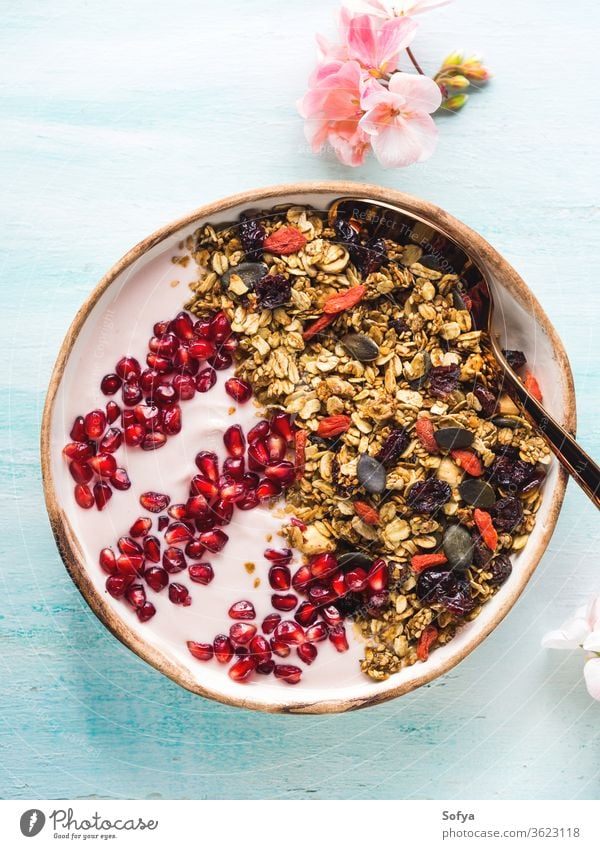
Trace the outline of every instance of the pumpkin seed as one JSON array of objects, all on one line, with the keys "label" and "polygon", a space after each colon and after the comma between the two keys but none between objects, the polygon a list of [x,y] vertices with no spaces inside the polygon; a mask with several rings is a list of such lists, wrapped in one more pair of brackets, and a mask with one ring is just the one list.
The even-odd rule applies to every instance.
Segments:
[{"label": "pumpkin seed", "polygon": [[452,293],[453,303],[454,308],[458,310],[464,311],[468,311],[467,306],[462,296],[462,294],[459,290],[455,288]]},{"label": "pumpkin seed", "polygon": [[357,476],[360,483],[368,493],[375,494],[381,493],[385,489],[386,483],[386,473],[382,464],[368,454],[362,454],[358,460],[357,469]]},{"label": "pumpkin seed", "polygon": [[446,529],[443,539],[443,550],[451,566],[456,569],[465,570],[471,566],[473,555],[473,544],[470,533],[463,526],[456,524],[452,524]]},{"label": "pumpkin seed", "polygon": [[340,342],[353,358],[361,362],[369,362],[375,360],[379,355],[379,347],[370,337],[363,334],[354,333],[344,335],[340,340]]},{"label": "pumpkin seed", "polygon": [[373,558],[368,556],[362,552],[356,551],[343,553],[338,559],[338,564],[341,569],[345,571],[359,567],[368,571],[373,563]]},{"label": "pumpkin seed", "polygon": [[499,416],[492,419],[492,423],[499,428],[509,428],[515,430],[520,424],[520,420],[501,416]]},{"label": "pumpkin seed", "polygon": [[447,427],[438,429],[434,435],[437,443],[442,449],[451,450],[468,447],[473,443],[474,437],[473,433],[466,429],[458,427]]},{"label": "pumpkin seed", "polygon": [[461,498],[468,504],[472,506],[487,508],[493,506],[496,501],[496,494],[493,488],[489,483],[476,479],[466,479],[458,487]]},{"label": "pumpkin seed", "polygon": [[253,289],[256,283],[266,275],[268,271],[268,267],[263,263],[245,262],[233,267],[224,273],[221,277],[221,284],[224,291],[235,296],[241,297]]}]

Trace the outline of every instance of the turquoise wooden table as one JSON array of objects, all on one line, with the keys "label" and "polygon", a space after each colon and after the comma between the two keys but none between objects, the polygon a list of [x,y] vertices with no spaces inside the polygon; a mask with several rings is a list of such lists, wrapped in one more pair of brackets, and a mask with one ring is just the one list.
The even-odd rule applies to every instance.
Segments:
[{"label": "turquoise wooden table", "polygon": [[[110,636],[90,612],[65,572],[53,542],[43,505],[38,454],[38,432],[45,390],[57,349],[76,310],[108,266],[149,231],[205,202],[250,187],[286,181],[349,176],[346,168],[308,152],[294,108],[314,59],[313,32],[332,29],[336,2],[253,0],[159,2],[3,0],[0,86],[4,124],[0,137],[4,224],[2,228],[1,513],[3,523],[0,620],[0,795],[7,798],[595,798],[598,793],[600,706],[585,693],[579,658],[540,649],[540,637],[600,586],[598,518],[592,506],[572,484],[552,543],[527,591],[509,617],[479,649],[446,677],[395,702],[356,714],[315,718],[261,715],[232,709],[192,696],[144,664]],[[440,145],[432,161],[410,169],[386,172],[373,162],[351,173],[356,179],[381,183],[431,199],[478,230],[513,263],[542,301],[570,353],[578,393],[580,439],[600,456],[598,349],[599,192],[597,31],[600,11],[594,0],[462,1],[420,18],[419,55],[430,72],[451,48],[481,50],[497,77],[460,115],[440,119]]]}]

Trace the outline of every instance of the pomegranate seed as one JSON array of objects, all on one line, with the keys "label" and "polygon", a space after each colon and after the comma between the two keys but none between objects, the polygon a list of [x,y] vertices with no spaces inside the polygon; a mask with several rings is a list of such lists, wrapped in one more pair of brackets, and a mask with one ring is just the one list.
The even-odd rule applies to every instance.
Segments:
[{"label": "pomegranate seed", "polygon": [[170,583],[168,590],[169,599],[173,604],[187,606],[191,605],[192,601],[189,591],[184,585],[177,583]]},{"label": "pomegranate seed", "polygon": [[146,601],[146,596],[144,588],[141,584],[133,584],[127,589],[125,596],[130,605],[135,608],[141,608]]},{"label": "pomegranate seed", "polygon": [[287,449],[287,445],[285,439],[279,434],[272,433],[267,436],[265,441],[270,462],[273,464],[283,461],[286,455]]},{"label": "pomegranate seed", "polygon": [[294,441],[294,435],[291,417],[288,413],[276,413],[271,420],[271,429],[283,437],[289,445]]},{"label": "pomegranate seed", "polygon": [[121,446],[123,439],[122,433],[120,429],[111,427],[106,432],[100,443],[99,448],[101,452],[110,453],[114,453]]},{"label": "pomegranate seed", "polygon": [[117,569],[120,574],[132,576],[137,576],[143,571],[144,559],[142,555],[132,554],[120,554],[116,559]]},{"label": "pomegranate seed", "polygon": [[97,482],[93,488],[93,493],[97,509],[102,511],[112,496],[112,491],[110,486],[104,482]]},{"label": "pomegranate seed", "polygon": [[348,589],[353,592],[362,592],[367,586],[367,573],[361,568],[358,567],[346,573],[345,580]]},{"label": "pomegranate seed", "polygon": [[298,598],[294,595],[292,593],[283,595],[273,594],[271,597],[271,605],[277,610],[288,612],[292,611],[298,604]]},{"label": "pomegranate seed", "polygon": [[216,523],[222,525],[226,525],[230,523],[233,513],[233,503],[228,501],[218,500],[211,508]]},{"label": "pomegranate seed", "polygon": [[168,572],[159,566],[154,566],[147,569],[144,574],[144,578],[148,584],[155,592],[159,592],[167,586],[169,582]]},{"label": "pomegranate seed", "polygon": [[295,684],[299,683],[302,674],[302,670],[296,666],[290,665],[276,664],[274,668],[274,673],[275,677],[283,680],[289,684]]},{"label": "pomegranate seed", "polygon": [[141,387],[137,381],[126,381],[122,387],[122,401],[127,406],[133,406],[137,404],[142,400],[143,394]]},{"label": "pomegranate seed", "polygon": [[252,472],[248,472],[243,475],[242,481],[244,485],[247,492],[250,492],[258,487],[260,479],[256,473]]},{"label": "pomegranate seed", "polygon": [[[255,635],[250,642],[250,654],[254,657],[257,664],[268,663],[271,659],[271,649],[268,641],[263,635]],[[235,625],[231,627],[236,627]]]},{"label": "pomegranate seed", "polygon": [[210,563],[196,563],[189,566],[188,573],[191,581],[204,585],[208,585],[214,578],[214,572]]},{"label": "pomegranate seed", "polygon": [[306,590],[312,580],[311,571],[307,565],[303,565],[295,572],[292,578],[292,585],[295,590],[299,592]]},{"label": "pomegranate seed", "polygon": [[195,518],[205,516],[207,515],[210,509],[209,503],[203,495],[196,495],[189,498],[184,508],[185,513],[188,517]]},{"label": "pomegranate seed", "polygon": [[222,500],[235,502],[242,499],[247,493],[246,489],[243,483],[234,479],[227,475],[221,475],[219,479],[219,495]]},{"label": "pomegranate seed", "polygon": [[113,395],[122,387],[122,379],[115,373],[109,373],[102,378],[100,386],[102,393],[108,396]]},{"label": "pomegranate seed", "polygon": [[311,602],[317,606],[328,605],[336,599],[335,593],[328,587],[322,584],[318,584],[311,586],[308,590],[308,595]]},{"label": "pomegranate seed", "polygon": [[280,549],[267,548],[264,552],[264,557],[268,560],[279,565],[287,565],[292,559],[293,555],[292,550],[288,548]]},{"label": "pomegranate seed", "polygon": [[239,341],[237,337],[232,334],[228,339],[224,340],[221,346],[220,350],[226,352],[230,354],[234,353],[239,347]]},{"label": "pomegranate seed", "polygon": [[219,477],[218,456],[213,452],[205,451],[199,451],[195,458],[195,464],[204,477],[216,483]]},{"label": "pomegranate seed", "polygon": [[184,402],[193,398],[196,392],[196,388],[192,376],[185,374],[178,374],[173,379],[172,385],[178,394],[179,398]]},{"label": "pomegranate seed", "polygon": [[215,384],[217,380],[217,377],[215,369],[211,367],[207,367],[199,371],[195,379],[195,385],[198,392],[203,393],[208,392]]},{"label": "pomegranate seed", "polygon": [[274,634],[275,639],[285,643],[298,645],[304,642],[304,632],[301,626],[293,620],[282,620],[275,629]]},{"label": "pomegranate seed", "polygon": [[257,632],[256,626],[252,624],[240,622],[235,622],[230,628],[229,633],[230,637],[233,642],[241,645],[245,645],[250,642]]},{"label": "pomegranate seed", "polygon": [[172,546],[165,549],[162,556],[162,564],[164,568],[168,573],[173,574],[184,570],[187,566],[187,562],[184,553],[178,548]]},{"label": "pomegranate seed", "polygon": [[269,434],[270,428],[269,422],[263,419],[250,429],[247,435],[248,444],[251,444],[259,440],[263,440]]},{"label": "pomegranate seed", "polygon": [[215,499],[219,494],[219,488],[215,482],[201,475],[195,475],[190,482],[190,494],[195,495],[199,494],[209,501]]},{"label": "pomegranate seed", "polygon": [[296,651],[298,656],[302,661],[308,665],[312,664],[317,657],[318,651],[315,645],[309,642],[307,642],[297,647]]},{"label": "pomegranate seed", "polygon": [[117,403],[111,400],[107,402],[106,407],[106,412],[107,420],[108,424],[113,424],[118,418],[121,413],[121,409]]},{"label": "pomegranate seed", "polygon": [[265,475],[268,479],[279,483],[285,487],[291,485],[295,478],[295,466],[288,461],[283,461],[278,463],[267,465],[265,469]]},{"label": "pomegranate seed", "polygon": [[107,547],[100,551],[99,562],[101,569],[108,574],[114,574],[117,572],[116,559],[115,555],[112,549]]},{"label": "pomegranate seed", "polygon": [[267,464],[269,460],[267,449],[264,440],[256,440],[248,447],[248,454],[249,468],[255,471],[261,471]]},{"label": "pomegranate seed", "polygon": [[275,665],[274,660],[270,660],[257,664],[256,668],[256,672],[259,674],[268,675],[272,673]]},{"label": "pomegranate seed", "polygon": [[194,537],[187,526],[181,522],[172,522],[169,526],[164,536],[165,541],[169,546],[177,543],[186,543]]},{"label": "pomegranate seed", "polygon": [[329,639],[333,644],[338,652],[346,652],[349,648],[348,641],[347,641],[345,628],[343,624],[339,623],[329,628]]},{"label": "pomegranate seed", "polygon": [[189,340],[193,338],[194,332],[193,322],[189,314],[181,310],[169,324],[169,330],[182,340]]},{"label": "pomegranate seed", "polygon": [[245,446],[245,439],[241,427],[238,425],[233,425],[226,430],[223,436],[224,445],[230,456],[238,458],[244,456]]},{"label": "pomegranate seed", "polygon": [[291,573],[288,567],[283,565],[272,565],[269,571],[269,582],[272,589],[279,590],[286,590],[290,589],[291,583]]},{"label": "pomegranate seed", "polygon": [[307,601],[303,601],[294,616],[295,619],[301,626],[306,628],[314,623],[317,617],[317,609],[314,605]]},{"label": "pomegranate seed", "polygon": [[214,639],[213,643],[214,655],[218,662],[223,663],[227,663],[232,659],[234,652],[233,645],[229,637],[223,634],[219,634]]},{"label": "pomegranate seed", "polygon": [[200,542],[205,548],[214,553],[221,551],[226,544],[229,538],[224,532],[217,528],[201,533],[199,537]]},{"label": "pomegranate seed", "polygon": [[129,555],[141,556],[143,552],[141,546],[129,537],[120,537],[117,543],[119,550],[122,554]]},{"label": "pomegranate seed", "polygon": [[124,491],[128,490],[132,485],[126,470],[122,468],[117,468],[110,478],[111,485],[117,490]]},{"label": "pomegranate seed", "polygon": [[328,635],[328,626],[323,622],[318,622],[307,628],[305,635],[307,641],[312,643],[322,641],[326,639]]},{"label": "pomegranate seed", "polygon": [[169,525],[169,521],[168,517],[163,515],[164,516],[159,516],[158,521],[158,531],[161,532]]},{"label": "pomegranate seed", "polygon": [[193,331],[195,336],[201,338],[208,339],[212,338],[211,323],[209,319],[198,319],[193,326]]},{"label": "pomegranate seed", "polygon": [[233,604],[229,609],[228,613],[230,618],[238,620],[250,620],[255,619],[256,615],[254,607],[250,601],[242,600]]},{"label": "pomegranate seed", "polygon": [[336,557],[330,553],[322,553],[312,558],[309,564],[310,572],[313,578],[322,579],[336,571],[338,567],[338,562]]},{"label": "pomegranate seed", "polygon": [[151,562],[157,563],[160,562],[160,542],[155,536],[149,536],[144,539],[143,548],[145,558]]},{"label": "pomegranate seed", "polygon": [[248,401],[252,394],[252,390],[250,384],[246,381],[234,377],[229,379],[225,383],[225,389],[228,395],[239,403],[244,403]]},{"label": "pomegranate seed", "polygon": [[106,413],[102,410],[92,410],[92,412],[87,414],[83,421],[87,436],[91,439],[100,439],[100,438],[106,429]]},{"label": "pomegranate seed", "polygon": [[211,337],[218,342],[221,342],[228,338],[231,333],[231,328],[229,320],[223,311],[220,311],[211,318],[210,325]]},{"label": "pomegranate seed", "polygon": [[281,485],[271,480],[263,479],[259,484],[256,490],[256,495],[259,501],[265,501],[280,495],[282,490]]},{"label": "pomegranate seed", "polygon": [[275,638],[272,638],[269,643],[272,651],[278,656],[283,658],[288,657],[291,652],[290,646],[286,643],[282,641]]},{"label": "pomegranate seed", "polygon": [[126,425],[124,432],[124,439],[126,444],[131,447],[140,446],[146,434],[144,426],[138,423]]},{"label": "pomegranate seed", "polygon": [[167,495],[152,491],[147,491],[140,495],[139,499],[141,506],[149,512],[154,513],[160,513],[168,507],[170,503],[170,497]]},{"label": "pomegranate seed", "polygon": [[245,470],[245,461],[243,457],[239,458],[227,457],[223,464],[223,474],[228,476],[236,481],[240,481],[243,479]]},{"label": "pomegranate seed", "polygon": [[215,526],[215,518],[211,513],[203,516],[199,516],[195,518],[195,528],[199,533],[203,533],[213,529]]},{"label": "pomegranate seed", "polygon": [[154,336],[150,338],[148,345],[149,349],[152,353],[171,358],[179,347],[179,340],[172,334],[168,333],[161,336]]},{"label": "pomegranate seed", "polygon": [[147,368],[142,373],[139,380],[140,385],[144,393],[152,393],[156,387],[167,380],[169,379],[155,370],[156,369]]},{"label": "pomegranate seed", "polygon": [[[196,388],[193,378],[197,373],[200,364],[198,360],[190,356],[188,349],[184,347],[180,347],[173,356],[172,363],[175,370],[180,373],[179,376],[184,376],[190,379],[195,395]],[[183,400],[189,400],[189,398],[182,397]],[[175,380],[172,382],[175,384]]]},{"label": "pomegranate seed", "polygon": [[215,356],[216,352],[215,345],[210,340],[204,339],[196,339],[190,343],[188,350],[190,355],[196,359],[201,360],[206,360]]},{"label": "pomegranate seed", "polygon": [[179,520],[187,519],[188,515],[186,505],[182,504],[173,504],[169,506],[167,512],[172,519]]},{"label": "pomegranate seed", "polygon": [[156,613],[156,608],[152,603],[147,601],[142,607],[136,610],[136,614],[140,622],[145,622],[152,618]]},{"label": "pomegranate seed", "polygon": [[121,575],[110,575],[105,582],[106,589],[111,596],[115,598],[122,598],[133,580],[131,577]]},{"label": "pomegranate seed", "polygon": [[158,432],[154,432],[152,433],[147,433],[144,437],[141,444],[141,449],[147,451],[152,450],[156,450],[161,447],[166,443],[167,439],[166,435]]},{"label": "pomegranate seed", "polygon": [[152,520],[146,517],[139,517],[132,525],[129,532],[131,537],[137,538],[146,536],[150,531],[152,524]]},{"label": "pomegranate seed", "polygon": [[236,656],[240,657],[244,657],[249,655],[249,648],[245,646],[240,645],[236,645],[234,649],[234,652]]},{"label": "pomegranate seed", "polygon": [[87,442],[71,442],[64,447],[63,452],[70,460],[74,460],[78,462],[84,462],[90,459],[93,455],[93,449]]},{"label": "pomegranate seed", "polygon": [[281,620],[281,615],[272,613],[266,616],[262,623],[261,627],[263,632],[267,634],[272,633]]},{"label": "pomegranate seed", "polygon": [[98,475],[104,477],[109,477],[116,472],[117,464],[115,459],[111,454],[101,453],[89,459],[89,464]]},{"label": "pomegranate seed", "polygon": [[203,643],[192,641],[187,641],[187,645],[188,649],[194,658],[203,661],[207,661],[213,658],[214,652],[213,646],[209,643]]},{"label": "pomegranate seed", "polygon": [[388,566],[385,560],[378,558],[373,564],[367,576],[369,588],[375,592],[379,592],[387,587],[389,582],[389,571]]},{"label": "pomegranate seed", "polygon": [[328,605],[321,610],[321,614],[324,619],[328,625],[333,626],[341,623],[343,619],[342,615],[337,608],[333,605]]},{"label": "pomegranate seed", "polygon": [[172,362],[170,358],[156,353],[149,353],[146,358],[146,362],[149,368],[162,374],[167,374],[172,372]]},{"label": "pomegranate seed", "polygon": [[168,332],[171,326],[171,320],[163,320],[155,323],[153,327],[153,333],[157,336],[161,336]]},{"label": "pomegranate seed", "polygon": [[87,484],[92,478],[94,473],[90,465],[86,463],[80,463],[76,461],[71,461],[69,464],[69,470],[72,477],[78,484]]},{"label": "pomegranate seed", "polygon": [[84,424],[84,420],[82,416],[75,417],[75,419],[72,427],[70,433],[70,438],[75,442],[84,442],[86,438],[86,433]]},{"label": "pomegranate seed", "polygon": [[348,588],[346,584],[346,579],[344,573],[340,571],[335,574],[330,580],[330,585],[333,592],[338,596],[344,596],[348,592]]},{"label": "pomegranate seed", "polygon": [[139,363],[134,357],[125,356],[118,361],[115,368],[117,375],[125,381],[139,379],[141,372],[141,368]]},{"label": "pomegranate seed", "polygon": [[134,410],[130,409],[123,409],[121,416],[123,430],[129,426],[136,423],[136,419],[135,415]]},{"label": "pomegranate seed", "polygon": [[243,498],[236,502],[236,507],[241,510],[249,510],[253,509],[258,506],[260,502],[256,491],[248,491]]},{"label": "pomegranate seed", "polygon": [[249,678],[255,669],[255,660],[251,657],[241,657],[229,668],[228,673],[231,679],[238,682],[244,682],[249,679]]},{"label": "pomegranate seed", "polygon": [[163,407],[172,405],[179,401],[179,393],[176,387],[172,384],[164,384],[156,387],[153,393],[153,399],[156,405]]}]

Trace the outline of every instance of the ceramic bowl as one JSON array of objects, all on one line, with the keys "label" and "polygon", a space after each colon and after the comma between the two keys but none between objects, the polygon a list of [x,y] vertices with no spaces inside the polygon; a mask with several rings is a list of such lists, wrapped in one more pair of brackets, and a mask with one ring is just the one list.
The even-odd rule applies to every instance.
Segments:
[{"label": "ceramic bowl", "polygon": [[282,203],[309,204],[325,209],[335,198],[346,195],[395,204],[445,230],[480,266],[493,282],[503,315],[507,346],[524,350],[541,386],[549,412],[572,432],[575,427],[575,401],[571,372],[563,345],[535,297],[517,273],[481,236],[435,205],[386,188],[346,182],[322,182],[278,186],[246,192],[205,206],[168,225],[142,241],[109,270],[77,314],[60,351],[51,380],[43,417],[41,452],[46,503],[55,537],[67,570],[93,611],[113,634],[139,656],[189,691],[230,704],[272,712],[327,713],[357,709],[400,696],[446,673],[488,637],[518,599],[542,557],[554,530],[565,491],[566,475],[555,461],[550,468],[536,525],[525,549],[513,558],[513,574],[476,619],[460,629],[453,640],[433,652],[426,663],[418,663],[376,684],[358,670],[360,650],[342,676],[327,673],[313,683],[290,687],[260,675],[247,685],[233,683],[222,669],[195,661],[185,649],[156,635],[152,622],[141,625],[125,605],[109,597],[104,589],[104,577],[97,564],[98,548],[91,543],[95,510],[78,512],[72,508],[72,482],[60,453],[74,415],[97,405],[97,387],[87,408],[85,398],[71,390],[76,375],[85,369],[90,385],[97,386],[105,368],[107,349],[117,346],[119,308],[133,295],[139,307],[135,320],[154,321],[179,309],[186,298],[186,281],[192,279],[193,270],[177,267],[175,274],[171,260],[182,240],[206,221],[216,224],[235,220],[241,210],[251,207],[268,208]]}]

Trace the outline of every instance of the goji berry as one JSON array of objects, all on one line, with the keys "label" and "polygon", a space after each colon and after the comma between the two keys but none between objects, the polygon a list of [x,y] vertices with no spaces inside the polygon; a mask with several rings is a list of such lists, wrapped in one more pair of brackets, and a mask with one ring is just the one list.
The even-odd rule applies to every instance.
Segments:
[{"label": "goji berry", "polygon": [[422,445],[428,453],[433,454],[439,453],[439,446],[438,446],[434,436],[434,426],[429,418],[424,417],[416,419],[415,428],[417,436]]},{"label": "goji berry", "polygon": [[451,451],[451,455],[457,464],[469,474],[477,477],[482,475],[484,470],[481,462],[477,456],[471,451],[464,449],[456,449]]},{"label": "goji berry", "polygon": [[298,429],[295,435],[295,457],[296,479],[302,478],[304,474],[305,458],[305,449],[308,435],[306,430]]},{"label": "goji berry", "polygon": [[297,229],[289,226],[285,226],[271,233],[265,240],[263,245],[263,249],[268,252],[277,255],[287,255],[295,253],[302,249],[306,245],[307,241],[306,237]]},{"label": "goji berry", "polygon": [[477,508],[474,511],[474,519],[483,540],[486,546],[493,551],[496,549],[498,542],[498,534],[493,524],[490,514]]},{"label": "goji berry", "polygon": [[323,308],[324,313],[329,314],[336,314],[354,306],[363,298],[367,290],[365,285],[360,284],[345,291],[331,296],[326,299]]},{"label": "goji berry", "polygon": [[529,393],[531,395],[537,400],[541,403],[543,400],[542,392],[536,379],[530,372],[526,372],[526,374],[523,382],[525,387]]},{"label": "goji berry", "polygon": [[355,501],[353,506],[357,515],[366,523],[370,525],[379,525],[379,513],[370,505],[361,501]]},{"label": "goji berry", "polygon": [[317,435],[324,438],[327,438],[338,435],[345,432],[349,429],[351,422],[350,417],[345,415],[334,415],[321,419],[317,428]]},{"label": "goji berry", "polygon": [[317,335],[335,321],[336,317],[335,313],[330,315],[323,315],[304,330],[302,335],[305,342]]},{"label": "goji berry", "polygon": [[417,656],[423,663],[428,659],[430,648],[433,643],[436,639],[438,635],[438,629],[433,625],[428,625],[422,632],[417,645]]},{"label": "goji berry", "polygon": [[411,558],[411,566],[414,572],[418,573],[432,566],[442,565],[448,562],[446,555],[442,552],[438,552],[438,553],[415,555]]}]

